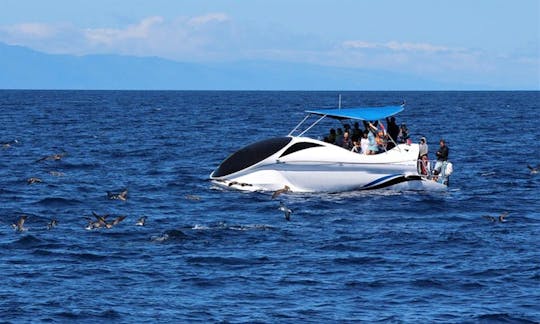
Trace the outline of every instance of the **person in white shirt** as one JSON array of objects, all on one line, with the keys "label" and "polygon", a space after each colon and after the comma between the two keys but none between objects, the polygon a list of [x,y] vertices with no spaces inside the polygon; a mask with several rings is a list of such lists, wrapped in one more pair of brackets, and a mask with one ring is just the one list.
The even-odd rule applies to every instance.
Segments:
[{"label": "person in white shirt", "polygon": [[367,132],[364,132],[362,137],[360,141],[361,150],[362,154],[367,154],[369,145],[369,141],[368,139]]}]

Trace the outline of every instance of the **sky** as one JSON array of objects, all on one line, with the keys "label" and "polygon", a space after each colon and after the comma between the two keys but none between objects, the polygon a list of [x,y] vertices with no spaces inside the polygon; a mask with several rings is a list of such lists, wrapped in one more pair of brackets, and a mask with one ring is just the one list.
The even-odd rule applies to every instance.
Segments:
[{"label": "sky", "polygon": [[290,63],[306,63],[324,66],[390,71],[424,77],[442,82],[473,84],[481,85],[488,89],[529,89],[540,90],[540,0],[534,0],[436,0],[376,0],[342,0],[338,1],[306,0],[248,0],[244,1],[220,0],[162,0],[144,1],[98,0],[88,1],[66,0],[0,0],[0,42],[12,45],[19,45],[47,53],[80,55],[97,54],[115,54],[141,56],[155,56],[182,62],[215,62],[266,61]]}]

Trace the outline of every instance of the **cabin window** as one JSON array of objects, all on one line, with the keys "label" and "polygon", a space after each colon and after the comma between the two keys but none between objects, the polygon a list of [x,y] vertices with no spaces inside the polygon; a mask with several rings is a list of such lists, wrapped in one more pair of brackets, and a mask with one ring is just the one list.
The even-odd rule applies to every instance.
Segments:
[{"label": "cabin window", "polygon": [[296,143],[289,147],[280,157],[284,157],[285,156],[301,150],[307,149],[309,148],[323,146],[321,145],[316,143],[304,142],[298,142],[300,143]]}]

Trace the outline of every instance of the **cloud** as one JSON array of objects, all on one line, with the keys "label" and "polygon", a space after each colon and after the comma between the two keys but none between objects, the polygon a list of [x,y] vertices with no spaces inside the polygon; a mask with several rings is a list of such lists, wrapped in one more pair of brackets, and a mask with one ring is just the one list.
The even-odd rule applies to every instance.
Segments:
[{"label": "cloud", "polygon": [[181,16],[171,19],[167,19],[161,16],[149,16],[131,24],[113,28],[100,26],[94,27],[82,27],[67,23],[59,24],[52,24],[33,22],[10,25],[0,25],[0,42],[24,46],[47,53],[84,55],[89,54],[116,54],[146,56],[158,56],[171,59],[179,60],[202,61],[206,59],[215,59],[229,55],[231,44],[235,44],[233,33],[230,28],[233,20],[225,13],[215,12],[197,16]]},{"label": "cloud", "polygon": [[205,24],[217,22],[218,23],[229,21],[230,19],[228,15],[224,13],[210,13],[208,14],[191,18],[188,20],[188,24],[192,26],[198,26],[205,25]]},{"label": "cloud", "polygon": [[130,25],[125,28],[116,29],[108,28],[85,29],[84,33],[86,38],[93,43],[101,43],[110,45],[116,42],[131,39],[144,39],[149,37],[153,27],[164,22],[163,17],[157,16],[153,16],[141,20],[138,24]]},{"label": "cloud", "polygon": [[36,22],[28,22],[12,25],[4,26],[0,26],[0,33],[4,35],[8,35],[13,38],[30,39],[43,39],[53,37],[57,33],[58,27],[57,25],[48,24]]},{"label": "cloud", "polygon": [[392,41],[384,43],[371,42],[367,42],[358,40],[349,40],[342,43],[342,47],[346,49],[383,49],[395,51],[399,52],[400,51],[423,52],[430,53],[443,52],[456,51],[459,49],[453,49],[445,46],[435,45],[427,43],[420,43],[402,42]]},{"label": "cloud", "polygon": [[467,78],[472,80],[482,75],[492,79],[499,76],[518,72],[527,75],[540,71],[537,42],[533,44],[529,52],[518,54],[457,47],[444,44],[434,44],[427,42],[410,42],[401,40],[381,41],[368,41],[360,39],[339,40],[327,39],[315,34],[297,33],[283,26],[262,24],[257,21],[237,21],[225,13],[212,12],[196,16],[178,16],[174,18],[166,18],[162,16],[148,16],[130,24],[117,27],[99,26],[78,26],[74,23],[56,23],[28,22],[10,25],[0,25],[0,42],[24,46],[47,53],[85,55],[90,54],[117,54],[143,56],[156,56],[179,61],[197,62],[257,60],[278,61],[290,63],[304,63],[345,68],[378,69],[445,79],[453,74],[456,79]]}]

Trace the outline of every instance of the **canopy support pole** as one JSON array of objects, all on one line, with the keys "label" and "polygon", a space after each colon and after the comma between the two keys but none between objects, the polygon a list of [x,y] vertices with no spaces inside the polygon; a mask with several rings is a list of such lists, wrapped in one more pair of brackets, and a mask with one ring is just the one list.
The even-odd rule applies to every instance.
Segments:
[{"label": "canopy support pole", "polygon": [[308,131],[323,119],[328,115],[324,115],[321,117],[305,130],[297,136],[301,136]]},{"label": "canopy support pole", "polygon": [[291,136],[307,119],[312,115],[310,114],[308,114],[300,123],[296,125],[296,127],[286,136]]}]

